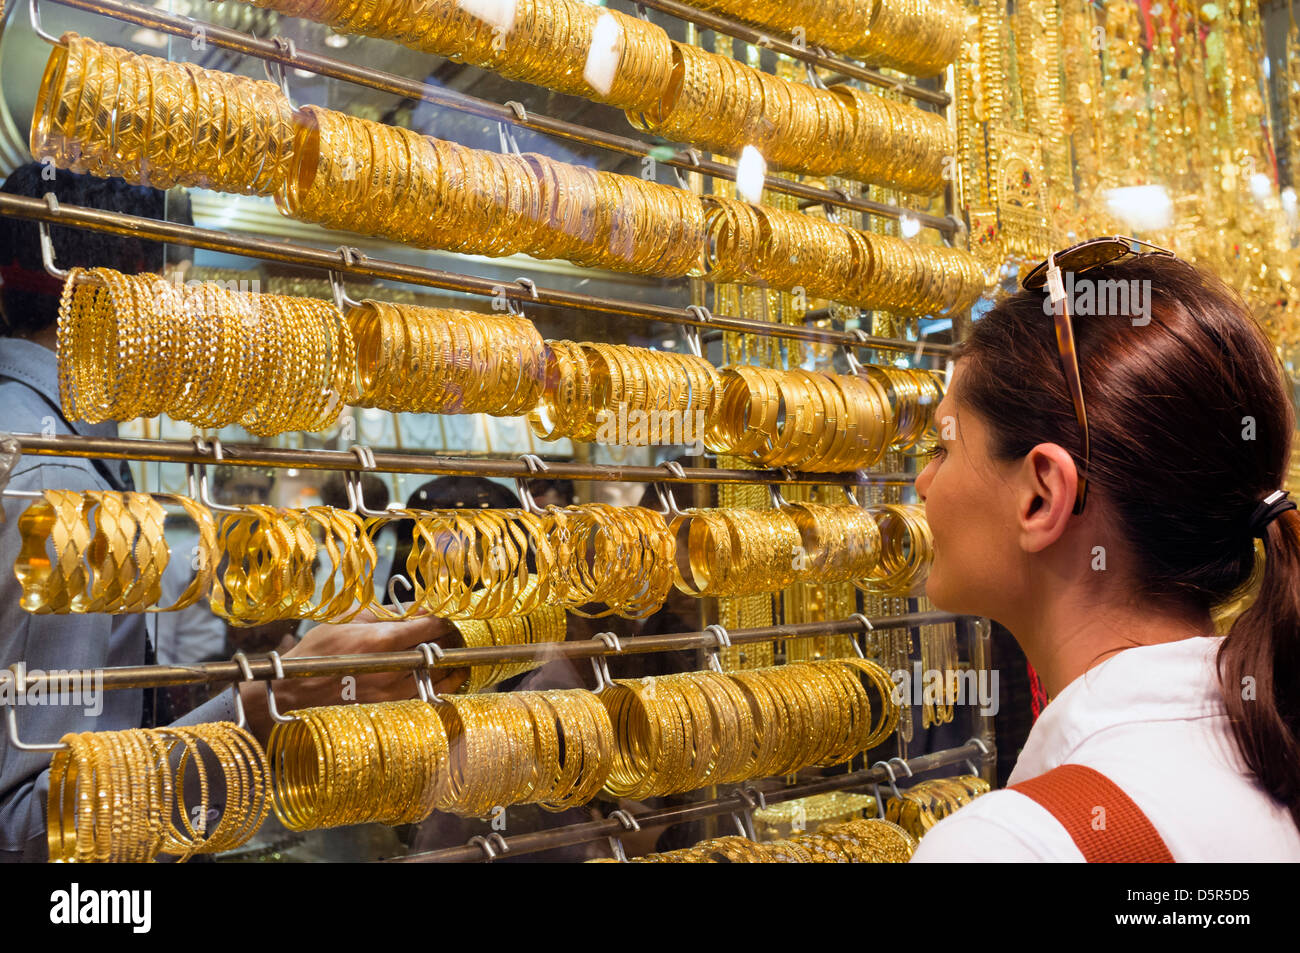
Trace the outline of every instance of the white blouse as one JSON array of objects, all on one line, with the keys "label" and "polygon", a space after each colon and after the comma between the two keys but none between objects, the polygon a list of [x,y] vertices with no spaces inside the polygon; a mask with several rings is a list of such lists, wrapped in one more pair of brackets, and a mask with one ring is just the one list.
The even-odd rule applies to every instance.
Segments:
[{"label": "white blouse", "polygon": [[[1071,682],[1039,715],[1007,783],[1027,780],[1065,763],[1081,764],[1105,774],[1143,810],[1178,862],[1300,861],[1300,833],[1285,806],[1266,793],[1241,761],[1221,697],[1214,659],[1223,637],[1197,637],[1123,650]],[[912,862],[1083,861],[1083,857],[1064,827],[1041,805],[1016,791],[1000,790],[988,793],[937,824],[924,836]]]}]

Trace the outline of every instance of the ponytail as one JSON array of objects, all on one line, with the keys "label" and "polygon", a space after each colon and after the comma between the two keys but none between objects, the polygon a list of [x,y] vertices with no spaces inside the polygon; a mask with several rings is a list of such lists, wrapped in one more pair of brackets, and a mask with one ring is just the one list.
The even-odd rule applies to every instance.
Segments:
[{"label": "ponytail", "polygon": [[1217,655],[1222,695],[1237,743],[1247,765],[1270,794],[1287,806],[1295,823],[1300,827],[1300,513],[1292,508],[1274,519],[1265,531],[1263,570],[1254,602],[1234,621]]}]

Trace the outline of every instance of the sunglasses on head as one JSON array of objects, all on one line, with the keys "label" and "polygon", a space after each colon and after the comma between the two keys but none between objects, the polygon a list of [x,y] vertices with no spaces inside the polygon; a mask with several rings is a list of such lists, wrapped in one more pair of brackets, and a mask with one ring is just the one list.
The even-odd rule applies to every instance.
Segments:
[{"label": "sunglasses on head", "polygon": [[1082,513],[1087,493],[1087,477],[1090,461],[1090,440],[1074,335],[1062,273],[1080,274],[1130,257],[1154,254],[1175,257],[1173,251],[1124,235],[1091,239],[1053,253],[1022,276],[1020,283],[1022,289],[1032,291],[1047,288],[1052,304],[1056,337],[1063,372],[1073,400],[1076,417],[1081,431],[1084,467],[1079,479],[1078,493],[1073,510],[1075,514]]}]

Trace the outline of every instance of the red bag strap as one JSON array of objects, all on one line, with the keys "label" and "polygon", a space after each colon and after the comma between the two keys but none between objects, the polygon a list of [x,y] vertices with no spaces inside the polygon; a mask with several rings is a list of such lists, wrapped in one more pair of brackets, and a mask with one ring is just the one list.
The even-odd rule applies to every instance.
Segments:
[{"label": "red bag strap", "polygon": [[1032,779],[1008,787],[1039,803],[1063,825],[1088,863],[1172,863],[1173,858],[1167,846],[1147,817],[1133,801],[1107,777],[1091,768],[1076,764],[1065,764]]}]

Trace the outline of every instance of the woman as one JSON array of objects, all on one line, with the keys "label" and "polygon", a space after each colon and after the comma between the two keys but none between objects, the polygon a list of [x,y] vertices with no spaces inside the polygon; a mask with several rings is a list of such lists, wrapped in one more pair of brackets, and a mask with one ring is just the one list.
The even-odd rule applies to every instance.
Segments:
[{"label": "woman", "polygon": [[[1300,860],[1300,516],[1283,493],[1295,420],[1290,387],[1267,340],[1237,295],[1212,277],[1167,253],[1133,255],[1126,239],[1058,253],[979,321],[959,350],[950,387],[937,412],[942,441],[917,483],[936,543],[927,595],[942,609],[998,619],[1015,635],[1052,699],[1033,727],[1005,790],[990,793],[931,829],[916,852],[915,861]],[[1258,595],[1224,637],[1216,636],[1211,611],[1255,585]],[[1127,292],[1127,314],[1098,313],[1119,288]]]}]

